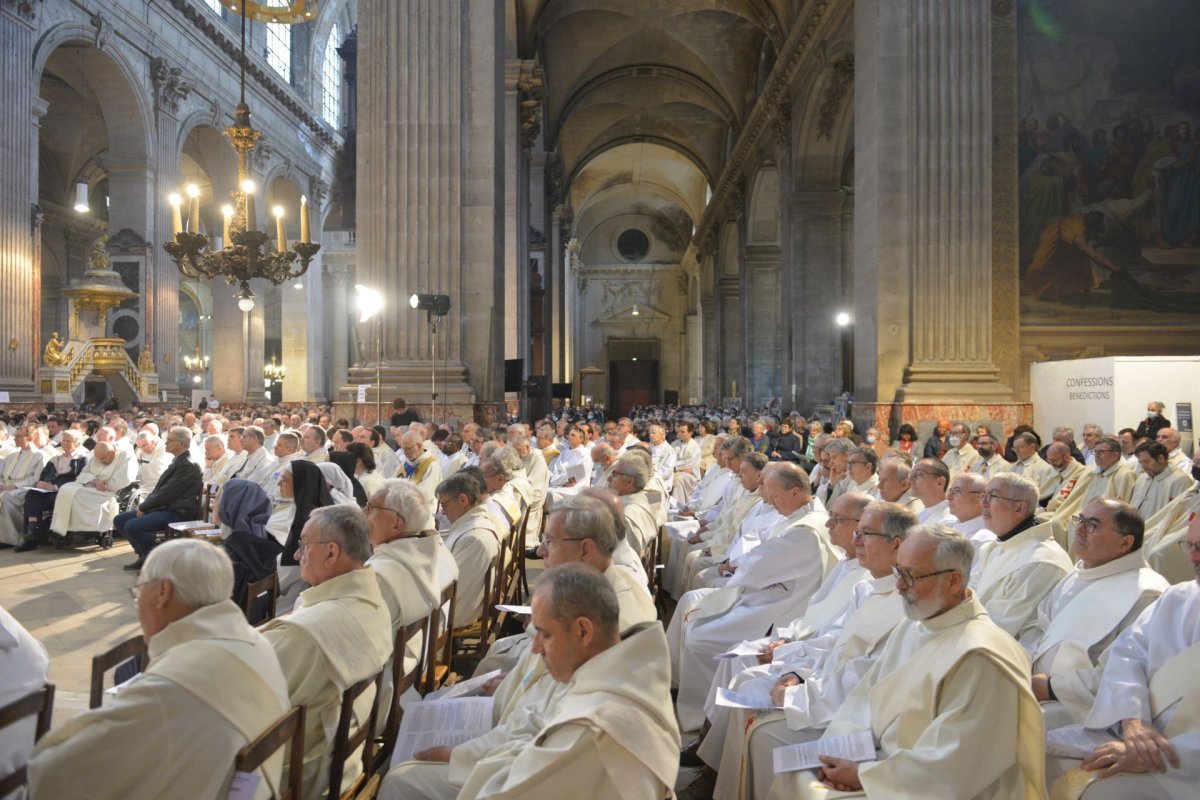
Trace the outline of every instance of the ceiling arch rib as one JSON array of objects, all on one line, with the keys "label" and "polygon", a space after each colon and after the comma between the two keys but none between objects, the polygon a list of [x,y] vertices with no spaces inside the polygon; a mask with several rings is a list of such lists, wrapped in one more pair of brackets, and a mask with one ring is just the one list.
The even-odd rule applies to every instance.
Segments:
[{"label": "ceiling arch rib", "polygon": [[715,176],[707,171],[703,162],[698,155],[672,140],[664,137],[653,135],[638,135],[619,138],[610,138],[596,148],[590,150],[580,159],[574,171],[568,172],[567,186],[572,185],[580,173],[590,166],[594,159],[610,150],[630,144],[650,144],[671,150],[687,159],[696,169],[704,179],[707,185],[713,185],[715,181]]}]

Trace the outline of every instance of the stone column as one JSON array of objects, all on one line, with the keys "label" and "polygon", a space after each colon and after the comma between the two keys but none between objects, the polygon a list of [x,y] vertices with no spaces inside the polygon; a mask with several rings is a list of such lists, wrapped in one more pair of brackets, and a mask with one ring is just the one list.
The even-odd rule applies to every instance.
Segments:
[{"label": "stone column", "polygon": [[[147,237],[152,244],[150,265],[147,276],[144,315],[146,330],[145,346],[150,349],[159,379],[159,390],[168,392],[168,397],[177,398],[183,396],[177,384],[178,371],[178,334],[180,322],[178,298],[180,276],[176,264],[162,247],[162,243],[170,240],[172,233],[171,208],[167,201],[169,194],[181,190],[178,144],[179,125],[174,105],[159,102],[155,112],[157,169],[153,193],[153,226]],[[214,285],[214,295],[220,295],[225,287]],[[214,372],[222,369],[214,354]]]},{"label": "stone column", "polygon": [[869,402],[922,402],[977,403],[1011,399],[1011,388],[1001,384],[993,358],[992,199],[992,14],[1012,12],[1008,0],[867,0],[856,5],[855,135],[856,161],[855,255],[856,377],[859,398]]},{"label": "stone column", "polygon": [[[442,0],[364,0],[359,7],[358,175],[372,178],[358,181],[357,218],[360,281],[383,290],[387,298],[384,364],[385,400],[402,392],[411,403],[420,406],[429,395],[431,330],[424,313],[409,309],[405,299],[417,290],[450,295],[451,313],[439,325],[436,344],[440,402],[461,415],[473,401],[502,401],[504,308],[503,5],[486,0],[447,3]],[[374,368],[357,377],[353,368],[350,382],[373,382]]]},{"label": "stone column", "polygon": [[326,309],[328,370],[327,377],[327,385],[331,387],[340,386],[346,382],[348,373],[349,331],[351,309],[348,298],[348,273],[342,264],[326,264],[325,276]]},{"label": "stone column", "polygon": [[734,384],[737,390],[736,396],[745,397],[746,386],[744,369],[745,357],[744,339],[742,335],[742,312],[740,278],[736,276],[724,276],[718,279],[717,300],[718,307],[717,322],[717,336],[720,343],[719,367],[716,401],[733,396]]},{"label": "stone column", "polygon": [[0,96],[7,98],[8,104],[0,118],[0,389],[8,392],[14,402],[38,400],[37,369],[42,360],[37,311],[40,273],[37,262],[40,245],[34,238],[37,177],[38,131],[34,102],[38,91],[31,68],[34,37],[34,11],[21,12],[21,4],[0,1],[0,89]]},{"label": "stone column", "polygon": [[802,409],[828,402],[841,391],[842,361],[841,334],[835,322],[837,311],[851,308],[851,299],[848,295],[843,245],[843,213],[848,201],[840,187],[814,187],[791,194],[789,205],[794,260],[791,275],[790,313],[787,317],[794,349],[789,382],[796,385],[796,406]]}]

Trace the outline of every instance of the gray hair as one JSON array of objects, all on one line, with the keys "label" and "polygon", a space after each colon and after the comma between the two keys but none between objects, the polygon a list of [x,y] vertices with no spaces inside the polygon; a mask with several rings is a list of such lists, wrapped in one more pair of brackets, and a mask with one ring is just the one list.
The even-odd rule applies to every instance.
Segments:
[{"label": "gray hair", "polygon": [[881,460],[879,464],[878,470],[881,474],[886,469],[891,470],[897,480],[902,482],[909,480],[911,473],[911,465],[902,458],[888,456]]},{"label": "gray hair", "polygon": [[470,505],[474,506],[479,503],[481,495],[479,483],[473,476],[464,473],[460,470],[446,478],[437,486],[436,491],[438,495],[447,495],[454,497],[465,495]]},{"label": "gray hair", "polygon": [[1054,429],[1054,435],[1060,434],[1064,435],[1068,441],[1074,441],[1074,429],[1068,426],[1059,426]]},{"label": "gray hair", "polygon": [[652,473],[649,462],[634,452],[627,452],[618,459],[617,463],[622,466],[628,471],[636,491],[643,491],[651,479]]},{"label": "gray hair", "polygon": [[857,447],[852,441],[843,437],[841,438],[833,438],[824,445],[823,451],[830,454],[848,454]]},{"label": "gray hair", "polygon": [[350,559],[356,563],[361,564],[371,557],[370,531],[365,514],[359,508],[338,504],[314,509],[309,515],[309,523],[314,525],[320,533],[320,538],[327,538],[338,544]]},{"label": "gray hair", "polygon": [[924,536],[935,540],[937,544],[933,557],[934,570],[957,570],[966,580],[970,574],[974,558],[974,547],[966,536],[945,525],[935,523],[915,525],[908,530],[908,536]]},{"label": "gray hair", "polygon": [[214,442],[218,444],[224,449],[227,445],[227,438],[225,434],[211,434],[204,439],[204,443],[205,447]]},{"label": "gray hair", "polygon": [[153,549],[147,557],[141,575],[142,584],[165,579],[170,581],[175,595],[183,604],[195,608],[213,605],[229,599],[233,591],[234,578],[232,562],[223,549],[198,539],[177,539],[168,541]]},{"label": "gray hair", "polygon": [[590,539],[602,554],[610,558],[618,543],[618,537],[615,518],[603,501],[592,497],[575,495],[566,497],[556,504],[551,514],[564,514],[563,528],[570,536]]},{"label": "gray hair", "polygon": [[256,440],[261,445],[265,443],[265,435],[263,429],[256,425],[251,425],[243,428],[242,433],[242,438],[243,440],[248,437]]},{"label": "gray hair", "polygon": [[[80,431],[68,428],[64,428],[61,432],[61,437],[69,438],[77,444],[84,440],[84,436]],[[7,438],[7,431],[5,428],[4,433],[4,438]]]},{"label": "gray hair", "polygon": [[616,451],[608,444],[606,442],[600,441],[593,446],[593,451],[599,454],[598,461],[606,461],[615,455]]},{"label": "gray hair", "polygon": [[509,438],[509,445],[513,447],[520,445],[521,446],[529,445],[531,438],[522,431],[520,432],[511,432],[508,434]]},{"label": "gray hair", "polygon": [[1099,435],[1103,435],[1104,431],[1101,425],[1093,423],[1087,423],[1083,426],[1082,430],[1085,434],[1090,431],[1094,432]]},{"label": "gray hair", "polygon": [[294,433],[290,431],[286,431],[279,434],[277,441],[277,443],[287,443],[287,445],[290,449],[290,452],[298,452],[300,448],[300,438]]},{"label": "gray hair", "polygon": [[497,474],[503,475],[506,482],[512,479],[514,472],[522,468],[522,463],[520,457],[513,448],[498,443],[496,449],[487,457],[481,456],[481,460],[485,460]]},{"label": "gray hair", "polygon": [[389,479],[384,481],[375,493],[373,498],[379,498],[384,506],[397,514],[405,520],[407,530],[413,530],[412,526],[424,525],[430,514],[428,502],[425,497],[411,481],[403,479]]},{"label": "gray hair", "polygon": [[1025,503],[1031,513],[1036,510],[1040,497],[1040,490],[1038,485],[1028,478],[1021,475],[1008,472],[1002,472],[993,476],[990,480],[1000,482],[1011,501]]},{"label": "gray hair", "polygon": [[[135,438],[135,442],[147,441],[151,441],[157,444],[160,440],[159,436],[152,432],[144,430],[138,433]],[[63,432],[67,434],[67,431]]]},{"label": "gray hair", "polygon": [[192,432],[189,428],[181,426],[171,427],[168,433],[168,438],[172,439],[180,443],[186,447],[190,447],[193,436]]},{"label": "gray hair", "polygon": [[723,446],[725,450],[734,456],[744,456],[753,450],[751,442],[745,437],[738,435],[732,435],[728,437]]},{"label": "gray hair", "polygon": [[607,579],[595,568],[582,563],[570,563],[551,568],[544,573],[533,593],[545,593],[550,603],[552,616],[562,624],[568,625],[580,618],[589,619],[600,633],[615,637],[620,633],[619,623],[620,609],[616,593]]},{"label": "gray hair", "polygon": [[889,539],[897,539],[903,541],[910,533],[912,528],[917,525],[918,519],[915,514],[899,504],[882,501],[874,501],[867,504],[862,511],[874,511],[881,512],[884,517],[881,533],[885,534]]},{"label": "gray hair", "polygon": [[979,473],[969,472],[961,472],[952,480],[952,484],[960,479],[964,479],[964,482],[969,485],[971,491],[986,491],[987,480]]}]

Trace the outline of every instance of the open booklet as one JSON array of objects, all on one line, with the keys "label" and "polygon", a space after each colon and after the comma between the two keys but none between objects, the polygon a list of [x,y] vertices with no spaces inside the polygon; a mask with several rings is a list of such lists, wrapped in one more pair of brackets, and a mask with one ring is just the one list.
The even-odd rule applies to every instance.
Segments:
[{"label": "open booklet", "polygon": [[857,733],[831,737],[798,744],[775,748],[773,752],[773,766],[775,774],[822,767],[819,756],[830,756],[858,762],[862,762],[874,759],[876,755],[873,733],[869,731],[862,731]]},{"label": "open booklet", "polygon": [[454,747],[488,732],[493,726],[493,707],[494,701],[492,697],[461,697],[410,703],[405,706],[392,759],[392,766],[411,760],[417,751],[439,746]]},{"label": "open booklet", "polygon": [[1056,757],[1084,759],[1100,746],[1117,738],[1105,730],[1090,729],[1078,724],[1074,724],[1046,731],[1046,749],[1048,754]]}]

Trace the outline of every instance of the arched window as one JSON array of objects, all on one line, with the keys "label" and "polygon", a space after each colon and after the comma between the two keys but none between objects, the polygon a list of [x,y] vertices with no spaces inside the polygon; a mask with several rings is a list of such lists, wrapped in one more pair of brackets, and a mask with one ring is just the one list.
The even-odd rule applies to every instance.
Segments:
[{"label": "arched window", "polygon": [[321,69],[321,85],[322,91],[321,106],[322,116],[328,124],[337,129],[339,122],[341,83],[341,60],[337,52],[337,48],[339,41],[339,30],[336,22],[332,27],[325,45]]},{"label": "arched window", "polygon": [[[291,79],[291,26],[287,24],[280,24],[266,23],[266,56],[269,66],[290,83]],[[289,4],[288,0],[266,0],[267,5],[286,8]]]},{"label": "arched window", "polygon": [[215,13],[219,16],[223,18],[223,8],[220,0],[205,0],[205,4]]}]

